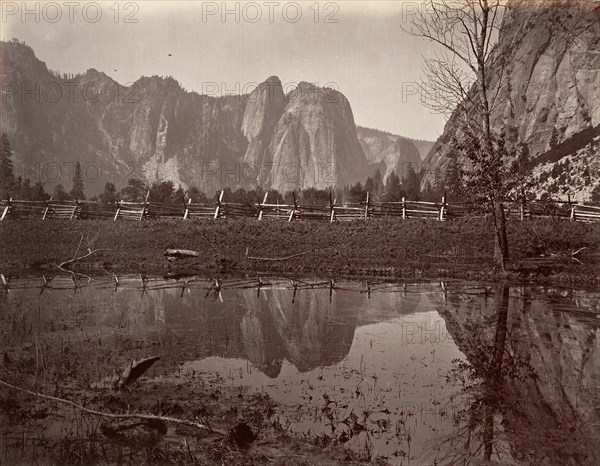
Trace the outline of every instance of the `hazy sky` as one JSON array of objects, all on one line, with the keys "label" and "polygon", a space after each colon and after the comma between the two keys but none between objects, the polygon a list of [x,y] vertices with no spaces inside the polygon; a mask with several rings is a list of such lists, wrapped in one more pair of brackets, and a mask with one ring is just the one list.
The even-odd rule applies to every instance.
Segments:
[{"label": "hazy sky", "polygon": [[32,2],[28,4],[29,14],[22,7],[22,2],[2,2],[1,36],[5,41],[15,37],[31,46],[38,57],[52,70],[76,73],[92,68],[103,71],[121,84],[133,83],[141,76],[174,76],[188,91],[215,94],[250,92],[256,84],[273,75],[279,76],[287,92],[300,80],[336,88],[349,98],[357,124],[416,138],[435,140],[442,132],[444,119],[423,107],[413,89],[421,74],[422,55],[431,54],[431,45],[409,36],[401,30],[413,9],[421,6],[421,1],[298,1],[217,2],[151,1],[121,2],[109,1],[91,2],[85,1]]}]

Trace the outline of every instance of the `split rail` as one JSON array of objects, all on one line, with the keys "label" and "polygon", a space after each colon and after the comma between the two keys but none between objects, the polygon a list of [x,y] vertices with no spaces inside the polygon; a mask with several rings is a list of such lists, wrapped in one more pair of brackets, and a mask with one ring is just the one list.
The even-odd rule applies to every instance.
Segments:
[{"label": "split rail", "polygon": [[[267,192],[261,201],[253,204],[226,202],[223,190],[214,204],[194,203],[192,199],[176,204],[149,202],[149,191],[142,202],[121,201],[109,204],[90,201],[58,201],[51,199],[44,201],[30,201],[9,199],[0,201],[0,220],[35,218],[46,220],[53,219],[71,220],[82,219],[142,220],[168,218],[190,220],[213,220],[231,218],[254,218],[258,220],[270,220],[291,221],[300,220],[333,222],[367,220],[372,218],[393,217],[404,219],[426,219],[442,221],[463,217],[483,216],[482,210],[469,203],[448,203],[444,195],[439,203],[403,199],[396,202],[373,201],[368,192],[364,202],[340,203],[330,194],[328,205],[305,205],[298,203],[294,193],[292,205],[269,201]],[[522,220],[533,218],[554,218],[585,222],[600,222],[600,207],[575,202],[556,200],[521,200],[506,204],[506,215]]]}]

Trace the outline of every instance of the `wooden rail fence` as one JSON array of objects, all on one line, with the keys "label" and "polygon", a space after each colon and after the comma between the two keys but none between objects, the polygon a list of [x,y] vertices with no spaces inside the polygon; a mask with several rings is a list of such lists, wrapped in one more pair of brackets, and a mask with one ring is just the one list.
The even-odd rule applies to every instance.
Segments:
[{"label": "wooden rail fence", "polygon": [[[397,202],[372,201],[368,192],[364,202],[348,203],[339,203],[330,194],[329,205],[300,205],[293,194],[293,204],[284,204],[268,202],[268,192],[260,203],[250,204],[225,202],[223,190],[214,204],[193,203],[192,198],[179,204],[158,203],[149,201],[149,191],[143,202],[133,202],[121,201],[110,204],[88,201],[56,201],[52,199],[45,201],[29,201],[9,199],[0,201],[0,220],[19,218],[61,219],[65,220],[84,219],[140,220],[164,218],[180,218],[186,220],[210,220],[245,217],[261,220],[270,219],[286,221],[303,220],[335,222],[365,220],[372,218],[391,217],[406,219],[428,219],[442,221],[463,217],[482,215],[481,210],[471,203],[448,203],[445,196],[438,202],[414,201],[403,199]],[[592,222],[600,222],[600,207],[568,201],[552,200],[521,200],[506,204],[506,212],[509,217],[515,217],[521,220],[532,218],[560,218],[571,221]]]}]

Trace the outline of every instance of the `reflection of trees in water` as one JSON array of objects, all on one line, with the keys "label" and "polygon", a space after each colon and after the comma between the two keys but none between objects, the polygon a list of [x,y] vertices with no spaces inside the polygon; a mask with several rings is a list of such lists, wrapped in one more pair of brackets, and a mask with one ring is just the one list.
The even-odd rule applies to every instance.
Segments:
[{"label": "reflection of trees in water", "polygon": [[[577,321],[567,317],[569,323],[555,324],[555,320],[561,321],[563,317],[549,309],[551,297],[535,296],[526,291],[519,297],[505,284],[500,284],[491,296],[488,288],[478,295],[466,295],[458,291],[451,293],[440,307],[440,312],[446,321],[448,330],[467,357],[467,361],[455,361],[455,366],[449,375],[449,380],[460,384],[462,388],[459,403],[462,407],[454,418],[454,431],[442,440],[442,446],[438,448],[436,460],[442,464],[469,464],[484,460],[515,463],[556,464],[592,464],[597,454],[588,442],[598,435],[599,418],[597,408],[591,417],[580,407],[573,407],[561,387],[545,392],[542,380],[550,380],[554,372],[567,373],[569,359],[557,360],[551,356],[558,350],[553,345],[545,346],[544,339],[555,340],[560,346],[559,353],[575,353],[574,360],[580,352],[597,357],[596,327],[582,329],[578,334],[566,334]],[[578,401],[585,405],[597,406],[598,379],[592,387],[581,387],[577,394],[588,399]],[[580,340],[576,346],[566,346],[564,342],[574,338],[579,335]],[[549,356],[539,357],[549,347]],[[491,308],[496,312],[492,315],[485,312]]]}]

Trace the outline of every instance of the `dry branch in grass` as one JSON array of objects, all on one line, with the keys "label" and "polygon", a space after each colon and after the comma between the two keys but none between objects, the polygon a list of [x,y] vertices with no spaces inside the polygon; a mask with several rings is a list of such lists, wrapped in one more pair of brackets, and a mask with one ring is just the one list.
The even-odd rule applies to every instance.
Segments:
[{"label": "dry branch in grass", "polygon": [[82,260],[98,252],[111,250],[107,248],[92,249],[93,244],[94,244],[98,237],[98,233],[93,238],[88,241],[88,252],[83,255],[78,257],[77,254],[78,254],[82,244],[84,236],[82,235],[78,246],[72,259],[67,260],[62,262],[58,267],[59,269],[67,271],[69,266],[75,262]]},{"label": "dry branch in grass", "polygon": [[69,400],[47,395],[23,388],[11,384],[0,379],[0,384],[15,390],[23,392],[43,399],[68,405],[88,414],[104,417],[117,420],[132,419],[140,419],[150,421],[160,421],[197,428],[225,437],[227,433],[221,429],[213,428],[199,422],[163,416],[139,413],[119,414],[108,413],[87,408]]},{"label": "dry branch in grass", "polygon": [[329,247],[315,250],[311,250],[291,255],[287,256],[273,258],[248,256],[248,247],[246,253],[246,259],[250,260],[261,261],[284,261],[288,260],[313,253],[317,253],[325,251],[333,248]]}]

